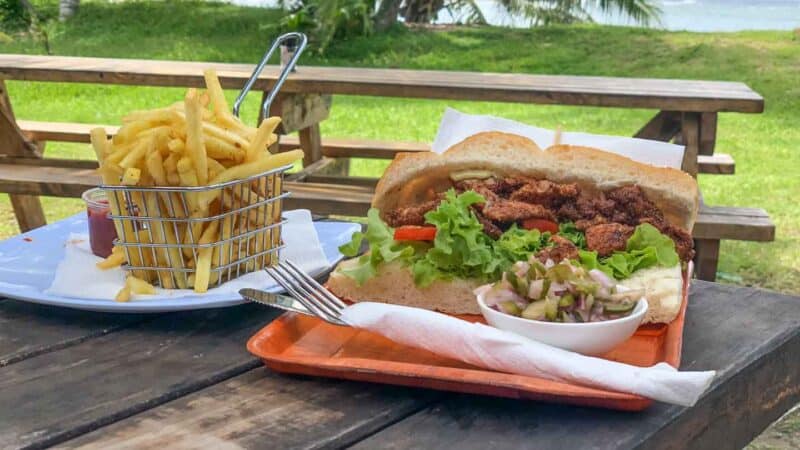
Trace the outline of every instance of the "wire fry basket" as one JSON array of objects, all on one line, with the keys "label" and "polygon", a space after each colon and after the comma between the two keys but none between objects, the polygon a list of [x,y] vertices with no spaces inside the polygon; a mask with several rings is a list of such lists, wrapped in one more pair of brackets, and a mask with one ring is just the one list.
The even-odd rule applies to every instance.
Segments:
[{"label": "wire fry basket", "polygon": [[[139,278],[156,282],[163,287],[190,287],[201,263],[209,264],[209,286],[215,286],[252,271],[259,270],[276,263],[281,247],[280,227],[285,221],[281,218],[282,200],[290,194],[282,191],[283,174],[292,166],[285,166],[244,179],[201,187],[153,187],[103,186],[109,196],[120,207],[119,214],[112,213],[109,217],[119,224],[116,245],[123,248],[128,262],[123,268]],[[207,217],[192,217],[191,213],[199,202],[209,202],[210,199],[219,199]],[[207,233],[215,239],[206,239],[202,230],[217,230]]]},{"label": "wire fry basket", "polygon": [[[207,186],[189,187],[164,186],[152,187],[117,185],[101,185],[108,195],[112,213],[108,216],[114,221],[118,237],[114,244],[124,249],[127,264],[122,267],[135,276],[167,288],[191,288],[198,276],[208,274],[208,287],[216,286],[246,273],[258,270],[277,263],[281,247],[282,200],[290,194],[282,191],[284,173],[292,166],[286,165],[246,178]],[[280,36],[271,45],[237,97],[233,107],[233,116],[238,117],[242,103],[272,56],[281,44],[293,41],[297,50],[282,70],[261,105],[261,117],[268,117],[271,104],[308,43],[303,33],[292,32]]]}]

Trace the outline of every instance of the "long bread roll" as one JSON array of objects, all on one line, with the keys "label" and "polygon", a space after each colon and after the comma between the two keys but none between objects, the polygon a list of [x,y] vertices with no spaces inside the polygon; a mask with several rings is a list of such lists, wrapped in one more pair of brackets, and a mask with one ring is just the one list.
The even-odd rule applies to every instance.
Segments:
[{"label": "long bread roll", "polygon": [[[560,145],[541,150],[534,142],[521,136],[497,132],[485,132],[474,135],[455,145],[442,154],[426,153],[403,153],[398,155],[387,169],[377,186],[372,206],[379,209],[382,215],[394,208],[418,204],[428,199],[431,191],[442,192],[452,186],[450,173],[471,170],[488,171],[498,177],[521,176],[561,183],[577,183],[583,191],[606,191],[626,185],[638,185],[649,199],[659,208],[670,223],[691,231],[695,221],[699,204],[697,183],[691,176],[677,169],[656,167],[640,163],[619,155],[587,147]],[[351,301],[367,300],[427,308],[453,314],[480,314],[472,290],[480,284],[473,280],[437,281],[425,288],[417,287],[409,270],[397,264],[389,264],[378,267],[378,274],[359,286],[350,278],[334,271],[328,282],[329,288],[337,295]],[[679,284],[676,292],[659,291],[658,299],[652,299],[647,321],[669,322],[676,316],[681,303],[674,300],[681,295]],[[353,264],[346,261],[341,265]]]}]

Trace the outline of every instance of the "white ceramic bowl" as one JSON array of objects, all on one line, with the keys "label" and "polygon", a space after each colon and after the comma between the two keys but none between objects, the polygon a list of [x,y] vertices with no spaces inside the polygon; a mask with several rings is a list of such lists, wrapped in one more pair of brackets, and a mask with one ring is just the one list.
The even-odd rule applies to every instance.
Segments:
[{"label": "white ceramic bowl", "polygon": [[625,317],[606,321],[582,323],[563,323],[532,320],[514,316],[498,311],[486,305],[484,301],[483,295],[478,295],[477,300],[484,317],[491,326],[520,335],[556,347],[588,355],[601,355],[608,352],[632,336],[642,321],[648,308],[648,304],[645,298],[640,299],[631,314]]}]

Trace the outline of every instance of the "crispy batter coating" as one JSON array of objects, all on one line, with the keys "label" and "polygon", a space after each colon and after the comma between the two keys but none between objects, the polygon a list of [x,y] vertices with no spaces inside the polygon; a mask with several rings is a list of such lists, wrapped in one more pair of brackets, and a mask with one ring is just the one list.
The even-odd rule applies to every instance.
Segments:
[{"label": "crispy batter coating", "polygon": [[588,249],[597,251],[598,255],[603,257],[611,255],[614,251],[621,251],[625,250],[628,238],[633,234],[634,228],[630,226],[617,223],[606,223],[593,226],[589,228],[585,231],[586,240]]},{"label": "crispy batter coating", "polygon": [[536,254],[536,258],[543,262],[543,263],[550,259],[557,263],[561,262],[565,259],[578,259],[579,256],[578,249],[572,242],[558,235],[551,236],[551,241],[554,245],[551,247],[547,247],[541,250]]},{"label": "crispy batter coating", "polygon": [[473,212],[480,223],[483,227],[484,232],[492,238],[497,239],[503,234],[503,230],[498,226],[490,220],[485,217],[478,209],[473,206]]},{"label": "crispy batter coating", "polygon": [[397,227],[407,225],[424,225],[425,223],[424,214],[438,207],[441,200],[431,200],[418,205],[405,207],[400,207],[388,212],[386,215],[386,222],[392,227]]},{"label": "crispy batter coating", "polygon": [[487,202],[484,206],[482,212],[486,218],[502,223],[511,223],[533,218],[541,219],[554,220],[554,215],[544,206],[516,201],[499,199]]},{"label": "crispy batter coating", "polygon": [[555,208],[567,201],[578,197],[579,191],[578,185],[573,183],[565,184],[552,183],[546,180],[531,180],[524,181],[510,196],[511,200],[543,205],[551,208]]}]

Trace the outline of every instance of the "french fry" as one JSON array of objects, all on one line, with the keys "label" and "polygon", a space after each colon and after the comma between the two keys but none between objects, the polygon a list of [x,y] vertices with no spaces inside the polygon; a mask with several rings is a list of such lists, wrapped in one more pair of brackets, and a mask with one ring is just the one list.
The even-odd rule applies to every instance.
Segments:
[{"label": "french fry", "polygon": [[[196,221],[188,225],[184,237],[183,242],[184,246],[182,250],[185,256],[190,259],[195,257],[195,253],[190,246],[199,242],[199,240],[202,235],[204,222]],[[193,219],[199,219],[204,217],[204,213],[196,212],[188,216]]]},{"label": "french fry", "polygon": [[[239,165],[229,168],[212,179],[209,184],[223,183],[238,179],[243,179],[276,168],[286,165],[303,157],[303,150],[294,150],[287,152],[273,155],[267,154],[252,162]],[[205,207],[217,198],[220,194],[219,190],[214,190],[198,193],[198,207],[201,208]]]},{"label": "french fry", "polygon": [[150,139],[140,140],[124,157],[119,163],[119,166],[125,169],[138,166],[146,154],[148,149],[151,146]]},{"label": "french fry", "polygon": [[275,129],[279,125],[281,121],[280,117],[270,117],[263,120],[258,129],[255,136],[247,149],[246,160],[248,163],[256,160],[260,154],[267,152],[267,147]]},{"label": "french fry", "polygon": [[157,186],[167,186],[168,184],[166,173],[164,167],[164,162],[161,153],[157,151],[153,151],[146,157],[146,166],[149,173]]},{"label": "french fry", "polygon": [[210,136],[226,141],[233,145],[237,145],[238,147],[246,149],[249,145],[249,141],[243,137],[235,133],[229,131],[214,124],[207,122],[202,123],[203,132]]},{"label": "french fry", "polygon": [[[196,263],[195,274],[194,291],[198,293],[203,293],[207,291],[210,279],[211,260],[213,253],[213,247],[206,247],[198,249],[198,257]],[[200,239],[200,244],[208,244],[217,240],[219,221],[213,221],[207,227]]]},{"label": "french fry", "polygon": [[[231,256],[230,251],[231,245],[229,239],[232,237],[236,219],[236,215],[230,214],[223,218],[219,233],[220,239],[224,242],[220,245],[214,247],[214,251],[212,257],[212,261],[216,263],[218,267],[226,267],[231,261]],[[223,272],[216,272],[217,277],[221,277]],[[218,282],[219,280],[215,278],[214,282]]]},{"label": "french fry", "polygon": [[168,142],[167,147],[171,153],[182,154],[185,148],[185,142],[178,138],[173,138]]},{"label": "french fry", "polygon": [[297,149],[282,153],[261,155],[257,160],[230,168],[213,179],[210,184],[222,183],[238,179],[242,179],[283,166],[287,165],[303,157],[303,151]]},{"label": "french fry", "polygon": [[176,153],[171,153],[168,157],[163,160],[164,167],[166,174],[168,185],[175,186],[180,186],[180,180],[177,169],[177,163],[180,159],[181,155]]},{"label": "french fry", "polygon": [[235,144],[230,143],[212,136],[205,137],[207,156],[216,159],[226,159],[240,162],[245,159],[245,150]]},{"label": "french fry", "polygon": [[228,115],[230,110],[226,100],[220,83],[215,70],[213,69],[206,69],[204,72],[204,77],[208,95],[209,95],[214,112],[217,117]]},{"label": "french fry", "polygon": [[126,287],[129,289],[130,293],[137,294],[154,295],[156,292],[155,287],[146,281],[131,275],[126,278]]},{"label": "french fry", "polygon": [[[155,249],[156,253],[156,266],[161,267],[174,266],[178,260],[183,261],[177,248],[169,247],[168,250],[162,249]],[[163,221],[157,220],[149,221],[149,229],[153,236],[153,243],[176,245],[175,241],[170,242],[167,237],[166,228]],[[145,194],[146,208],[151,216],[160,210],[158,201],[158,196],[154,193]],[[169,271],[159,271],[160,275],[156,275],[164,288],[169,289],[174,288],[173,280]],[[160,157],[160,153],[154,151],[154,154]]]},{"label": "french fry", "polygon": [[[181,242],[179,238],[180,234],[179,230],[175,231],[177,227],[167,222],[163,228],[165,242],[174,247],[168,249],[171,264],[172,268],[182,269],[186,266],[180,250],[177,246],[177,242]],[[183,289],[187,288],[185,273],[181,272],[175,272],[175,281],[179,288]]]},{"label": "french fry", "polygon": [[[192,162],[188,157],[182,157],[177,164],[177,170],[181,186],[191,187],[199,185],[196,172]],[[207,208],[208,204],[207,203],[203,209],[198,206],[198,196],[201,193],[186,193],[185,196],[189,208],[194,216],[195,217],[203,217],[199,215],[196,215]]]},{"label": "french fry", "polygon": [[129,286],[126,285],[126,286],[121,289],[116,295],[114,299],[115,301],[120,302],[127,302],[129,301],[131,296],[131,292]]},{"label": "french fry", "polygon": [[190,89],[185,98],[187,136],[186,140],[185,153],[193,163],[199,185],[206,185],[208,181],[207,157],[203,134],[201,113],[202,107],[200,104],[196,90]]},{"label": "french fry", "polygon": [[137,185],[141,177],[141,169],[133,167],[128,167],[124,172],[121,181],[122,185],[132,186]]},{"label": "french fry", "polygon": [[251,128],[244,125],[230,113],[230,109],[226,100],[215,70],[213,69],[208,69],[204,71],[204,76],[208,94],[210,98],[216,121],[220,124],[242,137],[248,140],[252,140],[254,136],[254,132]]},{"label": "french fry", "polygon": [[226,167],[213,158],[208,158],[208,160],[209,174],[214,174],[214,176],[209,175],[209,179],[210,178],[213,178],[218,174],[222,172],[226,169]]},{"label": "french fry", "polygon": [[101,165],[105,159],[111,152],[111,147],[110,143],[107,139],[107,134],[104,128],[98,127],[90,130],[90,139],[98,161]]},{"label": "french fry", "polygon": [[105,270],[121,266],[126,261],[124,253],[119,252],[113,253],[103,260],[96,263],[96,267],[102,270]]},{"label": "french fry", "polygon": [[149,120],[136,120],[123,124],[123,126],[118,129],[112,140],[116,144],[120,144],[133,141],[136,135],[153,127],[154,123]]}]

